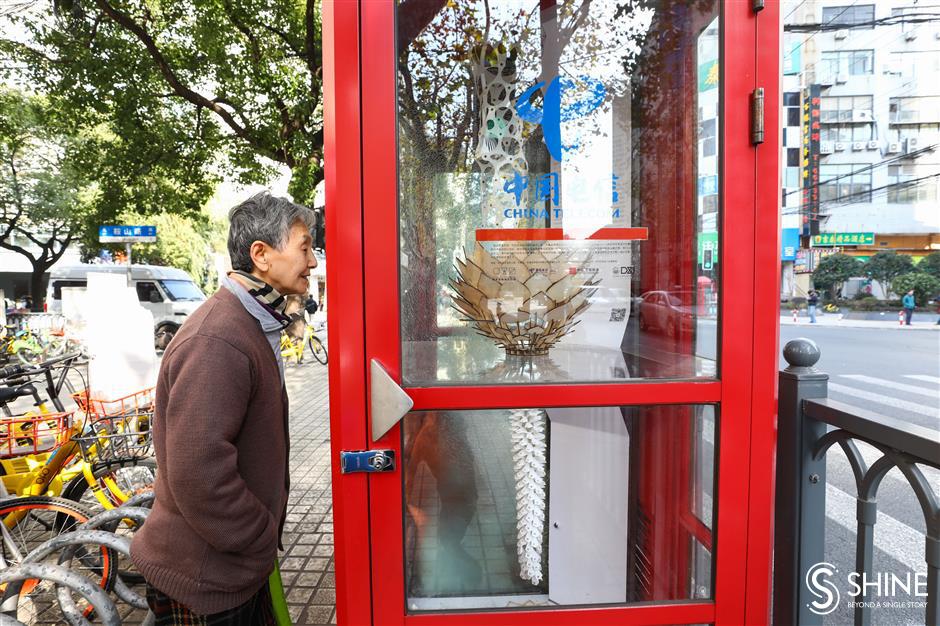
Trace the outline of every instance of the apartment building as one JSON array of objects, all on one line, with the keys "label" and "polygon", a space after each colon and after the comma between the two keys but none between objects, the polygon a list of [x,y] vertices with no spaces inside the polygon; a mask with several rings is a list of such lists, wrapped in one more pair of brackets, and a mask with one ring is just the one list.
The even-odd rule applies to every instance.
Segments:
[{"label": "apartment building", "polygon": [[783,171],[782,214],[784,264],[781,296],[803,295],[809,287],[809,274],[822,256],[838,250],[864,259],[883,249],[911,255],[915,262],[932,250],[940,250],[940,3],[888,0],[865,3],[848,0],[791,0],[782,7],[785,18],[783,97]]}]

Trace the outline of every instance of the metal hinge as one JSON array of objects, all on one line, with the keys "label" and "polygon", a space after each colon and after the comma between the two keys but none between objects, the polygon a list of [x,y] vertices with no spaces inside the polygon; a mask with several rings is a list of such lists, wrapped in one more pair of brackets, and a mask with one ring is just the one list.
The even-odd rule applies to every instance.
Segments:
[{"label": "metal hinge", "polygon": [[341,469],[341,473],[364,472],[374,473],[375,472],[387,472],[395,470],[395,454],[393,450],[368,450],[364,451],[340,451]]},{"label": "metal hinge", "polygon": [[752,92],[750,100],[751,124],[750,123],[751,139],[751,143],[755,145],[760,144],[764,142],[764,88],[757,88]]},{"label": "metal hinge", "polygon": [[765,8],[764,0],[752,0],[752,9],[754,13],[759,12]]}]

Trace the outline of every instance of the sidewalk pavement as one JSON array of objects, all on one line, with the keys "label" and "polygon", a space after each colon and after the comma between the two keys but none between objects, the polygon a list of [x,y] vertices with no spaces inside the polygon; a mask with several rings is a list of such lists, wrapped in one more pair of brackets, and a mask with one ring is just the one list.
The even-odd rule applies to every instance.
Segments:
[{"label": "sidewalk pavement", "polygon": [[[940,325],[936,324],[936,318],[928,322],[914,320],[910,326],[902,325],[898,323],[897,315],[885,314],[885,320],[866,320],[846,319],[840,314],[825,314],[817,313],[817,326],[852,328],[863,328],[894,329],[903,331],[916,330],[929,330],[940,331]],[[808,315],[801,311],[795,323],[791,315],[780,315],[780,324],[790,326],[810,326],[810,321]]]}]

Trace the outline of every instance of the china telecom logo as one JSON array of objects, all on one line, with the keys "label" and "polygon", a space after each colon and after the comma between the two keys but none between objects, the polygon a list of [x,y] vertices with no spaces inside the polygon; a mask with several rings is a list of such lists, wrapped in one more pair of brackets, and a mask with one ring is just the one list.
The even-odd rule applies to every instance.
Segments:
[{"label": "china telecom logo", "polygon": [[822,562],[814,565],[807,571],[805,582],[808,589],[816,599],[808,605],[810,611],[818,615],[825,615],[831,613],[839,605],[840,595],[838,588],[829,578],[833,576],[838,572],[832,564]]},{"label": "china telecom logo", "polygon": [[[591,113],[603,103],[607,93],[605,87],[601,81],[585,76],[579,76],[577,81],[566,77],[554,77],[548,84],[543,95],[543,105],[541,110],[536,109],[530,102],[532,95],[546,84],[544,80],[527,89],[517,100],[515,106],[517,113],[523,121],[542,125],[544,142],[551,156],[557,161],[562,161],[563,151],[577,147],[561,143],[561,123],[583,117]],[[578,98],[573,98],[565,92],[573,92],[580,84],[587,86],[585,92]]]}]

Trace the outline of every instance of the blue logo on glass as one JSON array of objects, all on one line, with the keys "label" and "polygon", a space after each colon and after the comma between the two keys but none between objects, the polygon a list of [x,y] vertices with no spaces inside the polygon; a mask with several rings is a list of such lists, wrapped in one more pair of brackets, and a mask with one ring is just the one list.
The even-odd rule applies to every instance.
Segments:
[{"label": "blue logo on glass", "polygon": [[[578,76],[577,81],[566,77],[556,77],[550,81],[544,93],[542,110],[536,109],[530,102],[531,96],[545,85],[545,81],[539,82],[525,91],[516,101],[516,111],[521,119],[528,122],[542,125],[544,142],[551,156],[557,161],[561,161],[564,151],[576,146],[563,145],[561,139],[561,123],[583,117],[591,113],[602,104],[606,96],[606,89],[600,81],[586,76]],[[580,83],[586,85],[586,90],[580,98],[562,105],[563,95],[574,90]]]}]

